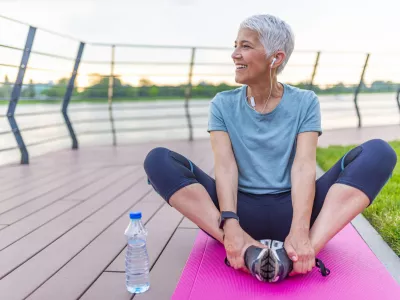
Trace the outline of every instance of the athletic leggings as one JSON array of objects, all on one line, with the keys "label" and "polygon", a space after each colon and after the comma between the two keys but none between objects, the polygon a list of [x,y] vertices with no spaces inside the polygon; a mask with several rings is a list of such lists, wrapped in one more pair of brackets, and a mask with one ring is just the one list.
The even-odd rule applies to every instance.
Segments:
[{"label": "athletic leggings", "polygon": [[[311,218],[311,226],[315,221],[322,207],[329,188],[335,183],[339,183],[357,188],[367,195],[371,204],[374,199],[389,179],[397,161],[396,154],[389,144],[379,139],[374,139],[354,148],[345,154],[335,165],[316,181],[316,189]],[[277,194],[251,194],[238,191],[237,198],[237,213],[239,217],[241,227],[256,240],[269,239],[284,241],[290,230],[293,211],[290,191]],[[149,183],[160,196],[168,202],[171,196],[180,189],[194,183],[198,183],[205,187],[217,209],[219,209],[215,180],[204,172],[191,161],[180,154],[162,147],[158,147],[150,151],[144,161],[144,168],[147,174]]]}]

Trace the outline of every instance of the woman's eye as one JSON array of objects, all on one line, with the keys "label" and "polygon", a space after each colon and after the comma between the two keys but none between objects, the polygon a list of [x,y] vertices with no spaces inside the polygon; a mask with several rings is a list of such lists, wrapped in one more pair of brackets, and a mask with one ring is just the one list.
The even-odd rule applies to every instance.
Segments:
[{"label": "woman's eye", "polygon": [[248,45],[243,45],[243,48],[250,48],[250,46]]}]

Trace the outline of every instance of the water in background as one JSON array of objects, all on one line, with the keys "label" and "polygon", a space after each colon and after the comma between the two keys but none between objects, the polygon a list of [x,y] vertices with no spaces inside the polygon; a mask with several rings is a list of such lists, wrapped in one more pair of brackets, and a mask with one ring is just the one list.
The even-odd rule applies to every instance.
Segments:
[{"label": "water in background", "polygon": [[[113,104],[116,131],[118,144],[128,144],[153,140],[178,139],[186,139],[188,135],[187,122],[182,100],[174,101],[140,102],[119,102]],[[21,130],[25,128],[59,124],[57,127],[21,132],[27,146],[31,157],[43,154],[47,152],[71,147],[71,141],[62,116],[59,104],[26,104],[17,106],[16,119]],[[112,137],[107,104],[71,103],[69,107],[69,115],[78,138],[80,147],[96,145],[112,145]],[[359,94],[359,105],[362,116],[363,126],[398,124],[400,119],[399,112],[394,93],[381,94]],[[353,128],[358,126],[358,121],[353,101],[353,95],[328,95],[330,96],[319,96],[322,116],[322,126],[324,130],[343,128]],[[207,129],[208,100],[190,100],[190,111],[193,116],[194,135],[195,139],[208,137]],[[19,150],[0,152],[0,165],[21,160]],[[0,134],[0,149],[17,146],[12,133]],[[11,130],[7,118],[3,116],[0,120],[0,132]],[[54,138],[65,135],[65,138],[37,146],[28,146],[33,143]],[[163,128],[159,130],[148,130],[144,132],[126,132],[130,129],[142,127],[149,128]],[[48,112],[49,111],[57,112],[53,114],[48,114],[28,116],[18,116],[19,114]],[[7,110],[7,105],[0,105],[0,114],[4,115]],[[79,123],[79,121],[93,121],[98,119],[105,120],[101,122],[89,122]],[[158,117],[170,114],[174,118],[167,119]],[[148,120],[138,120],[134,118],[148,116]],[[106,133],[94,134],[93,131],[103,131]],[[84,111],[75,111],[80,109],[87,109]],[[175,127],[169,130],[168,127]]]}]

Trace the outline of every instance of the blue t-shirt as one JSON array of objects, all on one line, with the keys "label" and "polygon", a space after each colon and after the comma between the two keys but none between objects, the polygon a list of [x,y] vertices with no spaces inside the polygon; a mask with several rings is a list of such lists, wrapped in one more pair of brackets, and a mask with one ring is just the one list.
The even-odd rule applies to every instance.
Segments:
[{"label": "blue t-shirt", "polygon": [[255,194],[274,194],[289,191],[291,187],[291,169],[295,155],[297,134],[302,132],[315,131],[322,135],[319,100],[314,92],[300,89],[283,83],[284,90],[282,98],[276,108],[271,112],[262,114],[254,110],[246,100],[246,85],[233,90],[218,93],[210,103],[208,131],[226,131],[229,135],[238,168],[238,187],[240,191]]}]

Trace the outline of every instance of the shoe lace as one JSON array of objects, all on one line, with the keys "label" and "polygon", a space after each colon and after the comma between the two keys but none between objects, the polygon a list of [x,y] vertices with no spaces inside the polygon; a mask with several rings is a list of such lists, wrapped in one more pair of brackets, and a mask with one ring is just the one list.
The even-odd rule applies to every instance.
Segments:
[{"label": "shoe lace", "polygon": [[327,268],[326,268],[324,264],[320,259],[316,258],[316,266],[319,268],[322,275],[323,276],[325,277],[329,275],[330,274],[330,270]]}]

